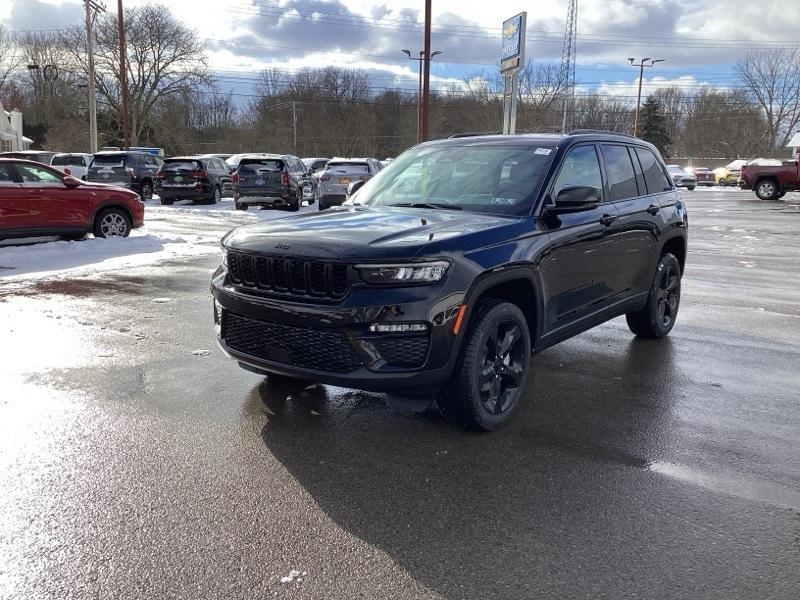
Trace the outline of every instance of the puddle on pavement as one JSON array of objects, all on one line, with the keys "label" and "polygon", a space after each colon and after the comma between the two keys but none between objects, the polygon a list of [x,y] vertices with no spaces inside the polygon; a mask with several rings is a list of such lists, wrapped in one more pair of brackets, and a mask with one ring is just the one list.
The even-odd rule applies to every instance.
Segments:
[{"label": "puddle on pavement", "polygon": [[127,277],[125,278],[81,279],[49,280],[18,287],[10,287],[4,290],[0,290],[0,301],[3,297],[12,296],[62,295],[74,297],[89,297],[106,293],[124,293],[138,295],[142,294],[142,288],[146,281],[144,277]]}]

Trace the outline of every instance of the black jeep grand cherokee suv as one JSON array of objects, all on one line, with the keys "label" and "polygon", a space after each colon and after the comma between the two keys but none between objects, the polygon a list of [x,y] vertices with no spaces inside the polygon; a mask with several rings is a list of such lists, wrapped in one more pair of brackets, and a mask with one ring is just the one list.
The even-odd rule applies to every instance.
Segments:
[{"label": "black jeep grand cherokee suv", "polygon": [[232,230],[223,240],[224,263],[213,275],[214,316],[222,349],[246,370],[378,392],[411,406],[426,407],[437,397],[441,412],[472,428],[488,431],[503,422],[521,401],[533,353],[619,315],[626,315],[629,328],[640,337],[660,338],[670,332],[677,316],[687,243],[687,212],[655,147],[638,139],[604,132],[579,131],[569,135],[474,136],[423,143],[404,153],[350,197],[352,205]]}]

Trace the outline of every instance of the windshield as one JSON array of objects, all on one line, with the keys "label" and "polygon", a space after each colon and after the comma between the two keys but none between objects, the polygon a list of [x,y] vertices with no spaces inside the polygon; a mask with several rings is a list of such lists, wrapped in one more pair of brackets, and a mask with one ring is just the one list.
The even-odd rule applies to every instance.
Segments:
[{"label": "windshield", "polygon": [[534,197],[551,162],[555,146],[502,145],[424,147],[413,149],[400,156],[367,183],[357,194],[356,202],[370,206],[415,205],[428,208],[453,208],[479,212],[519,215],[528,214]]},{"label": "windshield", "polygon": [[667,168],[670,173],[677,174],[682,174],[684,173],[683,169],[677,166],[668,166]]}]

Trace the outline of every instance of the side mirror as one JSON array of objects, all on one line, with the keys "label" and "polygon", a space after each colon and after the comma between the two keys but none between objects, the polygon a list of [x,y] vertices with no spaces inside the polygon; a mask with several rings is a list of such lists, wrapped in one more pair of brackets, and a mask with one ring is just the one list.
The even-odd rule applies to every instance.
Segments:
[{"label": "side mirror", "polygon": [[76,188],[82,185],[80,181],[74,177],[70,175],[66,175],[62,180],[64,184],[67,188]]},{"label": "side mirror", "polygon": [[601,193],[598,188],[591,186],[566,186],[559,191],[553,204],[547,207],[548,212],[556,214],[561,213],[570,213],[591,210],[599,206],[601,197]]},{"label": "side mirror", "polygon": [[65,167],[63,172],[64,172],[65,175],[71,175],[71,169],[69,167]]},{"label": "side mirror", "polygon": [[355,194],[359,189],[365,185],[366,181],[362,180],[352,181],[348,186],[347,191],[347,196],[348,198]]}]

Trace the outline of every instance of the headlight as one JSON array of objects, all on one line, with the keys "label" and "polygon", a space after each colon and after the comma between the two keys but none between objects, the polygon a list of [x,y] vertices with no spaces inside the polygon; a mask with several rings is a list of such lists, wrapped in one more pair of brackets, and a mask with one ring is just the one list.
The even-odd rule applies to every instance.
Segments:
[{"label": "headlight", "polygon": [[228,269],[228,253],[227,249],[223,247],[222,250],[222,266],[226,269]]},{"label": "headlight", "polygon": [[442,279],[451,265],[445,261],[402,264],[372,264],[355,265],[362,279],[368,283],[375,284],[429,283],[433,283]]}]

